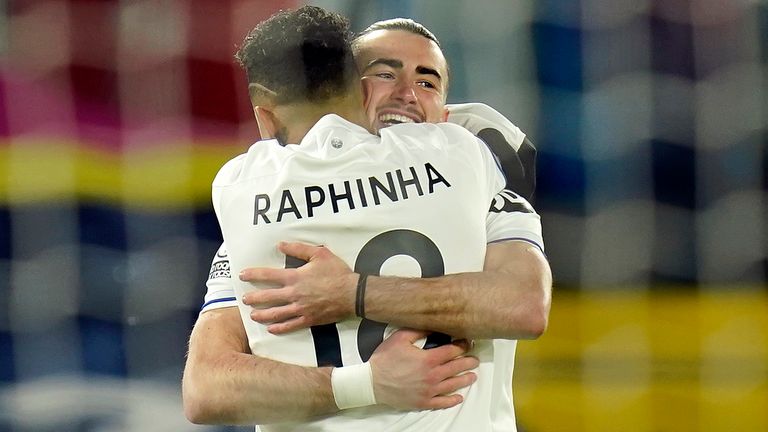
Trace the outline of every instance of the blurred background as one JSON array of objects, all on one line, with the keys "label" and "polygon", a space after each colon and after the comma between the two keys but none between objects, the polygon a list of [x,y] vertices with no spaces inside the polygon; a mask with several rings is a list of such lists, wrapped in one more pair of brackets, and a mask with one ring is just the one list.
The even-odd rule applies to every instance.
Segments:
[{"label": "blurred background", "polygon": [[[519,343],[514,388],[520,431],[768,431],[768,0],[424,0],[327,0],[309,2],[344,13],[359,31],[375,20],[403,16],[422,22],[440,38],[452,70],[450,102],[481,101],[495,107],[526,132],[539,149],[536,207],[542,216],[547,251],[556,280],[549,331],[538,341]],[[188,424],[181,411],[180,384],[188,334],[200,308],[212,256],[221,240],[209,201],[210,183],[219,166],[258,139],[243,75],[231,57],[248,29],[277,10],[304,4],[297,0],[140,1],[14,0],[0,2],[0,431],[114,431],[253,430],[249,428],[205,427]]]}]

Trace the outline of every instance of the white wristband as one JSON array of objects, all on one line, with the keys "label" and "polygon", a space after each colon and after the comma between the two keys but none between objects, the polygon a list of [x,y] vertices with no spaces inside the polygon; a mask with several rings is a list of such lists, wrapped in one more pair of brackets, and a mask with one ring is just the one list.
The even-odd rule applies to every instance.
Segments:
[{"label": "white wristband", "polygon": [[369,361],[361,364],[357,365],[334,368],[331,373],[332,389],[336,404],[339,409],[353,408],[377,404],[376,403],[373,386],[372,370]]}]

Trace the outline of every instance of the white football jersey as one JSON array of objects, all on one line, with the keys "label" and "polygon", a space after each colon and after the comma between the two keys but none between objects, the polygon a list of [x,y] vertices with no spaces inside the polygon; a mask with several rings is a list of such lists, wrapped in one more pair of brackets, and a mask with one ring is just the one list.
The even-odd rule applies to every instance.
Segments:
[{"label": "white football jersey", "polygon": [[[275,245],[283,240],[325,245],[358,273],[426,277],[482,270],[487,240],[486,229],[489,219],[514,207],[521,221],[518,229],[510,229],[508,234],[541,245],[539,217],[513,194],[501,195],[505,182],[496,160],[484,144],[461,127],[449,124],[396,125],[381,131],[381,139],[333,114],[323,117],[298,145],[281,146],[274,140],[257,142],[246,153],[225,164],[213,182],[213,203],[227,248],[230,269],[235,272],[247,267],[296,267],[302,264],[278,252]],[[480,360],[477,382],[461,392],[466,399],[457,407],[435,411],[399,412],[383,406],[356,408],[304,423],[286,423],[260,426],[263,431],[311,430],[344,431],[376,430],[381,431],[508,431],[516,428],[510,388],[516,341],[477,341],[473,352]],[[250,307],[237,302],[253,354],[304,366],[343,366],[366,362],[380,341],[394,330],[359,318],[276,336],[249,318]],[[231,278],[235,298],[260,287]]]},{"label": "white football jersey", "polygon": [[[522,163],[519,167],[514,157],[502,157],[498,155],[510,154],[502,148],[507,145],[514,153],[532,151],[535,155],[535,149],[529,150],[524,146],[525,134],[516,126],[497,111],[489,106],[481,103],[446,104],[449,114],[447,121],[461,126],[476,135],[484,131],[497,130],[505,140],[499,147],[500,142],[486,137],[492,150],[502,162],[502,167],[509,183],[520,177],[519,170],[524,170],[523,176],[529,178],[526,183],[533,182],[534,168]],[[543,251],[542,235],[538,217],[533,211],[525,200],[520,198],[517,193],[508,191],[496,198],[495,202],[502,203],[511,199],[515,205],[507,205],[502,212],[489,212],[486,227],[487,239],[489,243],[513,239],[526,241],[534,244]],[[207,289],[201,312],[226,307],[236,307],[237,303],[230,280],[229,262],[227,256],[226,243],[223,243],[212,259],[211,267],[206,285]],[[517,158],[524,161],[529,159]]]}]

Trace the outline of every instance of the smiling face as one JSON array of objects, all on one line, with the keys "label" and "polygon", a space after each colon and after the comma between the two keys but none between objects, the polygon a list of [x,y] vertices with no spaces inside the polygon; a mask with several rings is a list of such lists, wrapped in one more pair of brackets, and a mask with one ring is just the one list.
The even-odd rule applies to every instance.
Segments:
[{"label": "smiling face", "polygon": [[375,130],[395,124],[410,122],[424,122],[435,123],[445,121],[447,117],[445,106],[447,87],[447,63],[438,45],[426,37],[404,30],[376,30],[362,37],[357,43],[356,61],[362,77],[366,113]]}]

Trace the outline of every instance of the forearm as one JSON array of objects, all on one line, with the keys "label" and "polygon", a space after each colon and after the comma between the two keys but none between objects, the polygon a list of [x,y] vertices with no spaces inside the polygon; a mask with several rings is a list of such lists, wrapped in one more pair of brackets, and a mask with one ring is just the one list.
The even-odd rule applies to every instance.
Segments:
[{"label": "forearm", "polygon": [[551,296],[551,277],[546,261],[540,253],[524,243],[514,242],[515,244],[493,246],[487,257],[484,271],[449,275],[432,278],[369,277],[365,294],[365,318],[406,327],[421,328],[446,333],[456,337],[480,338],[530,339],[538,337],[546,328]]},{"label": "forearm", "polygon": [[[488,245],[483,271],[448,275],[434,278],[368,277],[364,298],[364,318],[401,326],[441,332],[457,337],[478,338],[532,339],[542,334],[546,327],[551,299],[552,278],[548,263],[542,252],[532,244],[520,241],[508,241]],[[283,334],[311,326],[336,322],[353,317],[356,313],[356,287],[360,276],[326,248],[293,243],[280,246],[286,255],[295,256],[309,263],[297,269],[276,269],[254,268],[241,273],[242,280],[275,284],[281,288],[252,291],[244,296],[244,303],[253,307],[250,313],[251,319],[267,326],[267,330],[274,334]]]},{"label": "forearm", "polygon": [[[182,384],[184,409],[188,420],[200,424],[263,424],[307,419],[338,412],[331,377],[331,368],[304,367],[287,364],[248,354],[247,340],[238,312],[234,307],[202,313],[192,332],[189,351]],[[371,384],[377,403],[403,410],[449,408],[462,402],[462,396],[451,394],[474,383],[476,376],[470,371],[478,366],[477,358],[466,356],[469,346],[458,342],[429,350],[418,349],[413,343],[427,333],[412,330],[399,330],[384,341],[374,352],[370,360],[372,380]],[[343,395],[342,400],[365,403],[349,396],[350,381],[336,376],[337,395]],[[352,385],[364,385],[353,380]]]},{"label": "forearm", "polygon": [[489,275],[478,273],[457,274],[433,278],[369,277],[365,297],[365,317],[375,321],[386,322],[403,327],[427,329],[449,334],[455,337],[482,338],[498,337],[502,330],[498,328],[502,320],[498,318],[505,315],[503,308],[495,307],[490,300],[493,296],[489,295],[482,298],[472,298],[472,292],[478,295],[481,284],[488,288]]},{"label": "forearm", "polygon": [[[190,349],[183,381],[184,411],[191,422],[203,424],[260,424],[305,419],[338,411],[331,388],[331,368],[303,367],[279,362],[245,353],[248,349],[229,332],[215,334],[228,326],[219,325],[224,317],[211,315],[217,310],[202,315],[190,337]],[[238,322],[240,316],[234,311]]]},{"label": "forearm", "polygon": [[400,326],[433,330],[459,337],[488,339],[493,338],[528,339],[537,337],[543,331],[534,316],[539,313],[533,305],[539,301],[528,294],[529,289],[516,282],[502,281],[503,275],[494,275],[477,272],[458,274],[429,279],[386,277],[370,277],[366,297],[365,315],[368,319],[390,323]]},{"label": "forearm", "polygon": [[200,372],[199,379],[184,394],[197,394],[199,398],[192,398],[189,404],[198,406],[189,408],[197,413],[195,417],[189,419],[196,423],[211,424],[262,424],[305,419],[338,411],[334,402],[330,382],[330,368],[306,368],[276,362],[268,359],[245,354],[232,354],[221,360],[219,364]]}]

